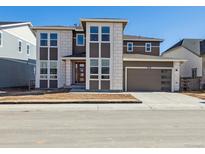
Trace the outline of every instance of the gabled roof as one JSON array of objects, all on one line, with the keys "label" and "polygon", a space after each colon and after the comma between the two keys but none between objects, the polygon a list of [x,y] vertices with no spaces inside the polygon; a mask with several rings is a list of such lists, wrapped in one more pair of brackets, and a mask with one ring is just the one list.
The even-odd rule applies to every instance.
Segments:
[{"label": "gabled roof", "polygon": [[17,22],[11,21],[13,22],[7,21],[0,21],[0,27],[2,28],[16,26],[21,26],[25,25],[32,26],[31,22]]},{"label": "gabled roof", "polygon": [[154,38],[141,36],[129,35],[123,35],[123,40],[130,40],[134,41],[132,40],[141,41],[157,41],[162,42],[163,40],[164,39]]},{"label": "gabled roof", "polygon": [[181,40],[162,53],[163,54],[168,52],[178,47],[183,47],[190,51],[191,52],[198,56],[200,56],[205,53],[204,48],[205,48],[205,44],[204,42],[205,40],[201,39],[183,39]]}]

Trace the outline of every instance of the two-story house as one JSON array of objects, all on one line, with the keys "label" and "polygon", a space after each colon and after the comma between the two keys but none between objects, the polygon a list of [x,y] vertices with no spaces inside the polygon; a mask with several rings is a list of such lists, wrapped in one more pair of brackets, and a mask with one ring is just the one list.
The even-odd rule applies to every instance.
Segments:
[{"label": "two-story house", "polygon": [[85,90],[96,91],[179,91],[179,71],[182,60],[170,58],[166,58],[159,56],[160,52],[160,44],[163,40],[155,38],[151,38],[127,35],[124,35],[124,29],[129,21],[122,19],[108,19],[98,18],[90,19],[80,19],[80,26],[43,26],[33,27],[37,37],[37,55],[36,78],[36,88],[61,88],[72,87],[75,85],[79,85],[84,86]]},{"label": "two-story house", "polygon": [[36,49],[36,40],[35,36],[33,32],[30,28],[32,26],[30,22],[0,22],[0,77],[0,88],[9,87],[18,87],[27,86],[29,85],[31,80],[35,80],[35,71]]}]

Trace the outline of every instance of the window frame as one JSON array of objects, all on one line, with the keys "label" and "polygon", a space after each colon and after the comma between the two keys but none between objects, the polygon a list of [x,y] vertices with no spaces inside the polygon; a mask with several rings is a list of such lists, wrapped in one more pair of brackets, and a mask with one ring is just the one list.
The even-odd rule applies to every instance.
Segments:
[{"label": "window frame", "polygon": [[3,47],[3,33],[4,32],[0,31],[0,36],[1,34],[0,41],[0,47]]},{"label": "window frame", "polygon": [[[101,79],[102,80],[110,80],[110,70],[111,72],[110,67],[111,69],[110,64],[110,58],[101,58],[101,68],[100,69],[101,73],[100,71]],[[103,67],[104,68],[109,68],[109,73],[107,74],[105,73],[104,75],[102,72]],[[103,60],[107,60],[109,64],[107,66],[103,66],[102,63]],[[102,76],[106,76],[109,78],[102,78]]]},{"label": "window frame", "polygon": [[[133,42],[127,42],[127,51],[128,53],[132,53],[133,51],[134,46],[133,46]],[[131,44],[132,45],[132,49],[130,51],[129,48],[129,44]]]},{"label": "window frame", "polygon": [[[77,34],[76,35],[76,46],[85,46],[85,34],[79,33]],[[78,36],[79,36],[82,35],[83,37],[83,44],[79,44],[78,41]]]},{"label": "window frame", "polygon": [[[97,58],[91,58],[90,61],[90,69],[89,67],[90,72],[90,79],[93,80],[99,80],[99,70],[100,72],[99,67],[99,59]],[[97,65],[95,66],[91,66],[91,60],[97,60]],[[95,73],[91,73],[91,68],[97,68],[98,70],[98,72],[94,74]],[[95,76],[98,78],[92,78],[91,76]]]},{"label": "window frame", "polygon": [[[58,47],[58,33],[56,32],[50,32],[49,35],[48,39],[49,41],[49,45],[47,46],[51,47],[56,48]],[[57,36],[57,38],[55,39],[51,39],[51,34],[56,34]],[[57,45],[56,46],[52,46],[51,43],[51,41],[56,41],[57,43]]]},{"label": "window frame", "polygon": [[[148,53],[152,52],[152,43],[150,41],[149,43],[145,43],[145,52],[150,52]],[[150,46],[150,50],[147,50],[148,46],[149,44]]]},{"label": "window frame", "polygon": [[[49,72],[48,71],[49,70],[48,65],[49,62],[46,60],[40,60],[40,79],[44,79],[42,80],[47,79],[48,79]],[[43,74],[41,73],[41,69],[47,69],[47,73],[48,74]],[[45,67],[41,67],[41,63],[46,63],[47,66]]]},{"label": "window frame", "polygon": [[[22,40],[18,40],[18,53],[22,53],[23,51],[22,51]],[[21,43],[19,44],[19,43]],[[21,45],[20,45],[21,44]]]},{"label": "window frame", "polygon": [[[26,53],[27,53],[27,55],[30,55],[30,44],[29,43],[26,44]],[[29,48],[28,48],[29,47]],[[28,50],[29,49],[29,50]],[[29,52],[28,52],[29,51]]]},{"label": "window frame", "polygon": [[197,78],[197,68],[192,68],[192,77],[193,79]]},{"label": "window frame", "polygon": [[[99,30],[99,26],[93,26],[95,25],[91,26],[90,27],[90,40],[88,40],[92,43],[93,42],[99,42]],[[98,29],[98,33],[91,33],[91,28],[93,27],[97,27]],[[91,40],[91,35],[97,35],[97,39],[98,39],[97,41],[93,40]]]},{"label": "window frame", "polygon": [[[110,42],[110,26],[101,26],[101,42]],[[103,41],[102,36],[105,35],[109,35],[109,41]],[[109,33],[103,33],[102,28],[104,27],[108,27],[109,29]]]},{"label": "window frame", "polygon": [[[50,80],[57,80],[58,78],[58,61],[56,60],[50,60],[49,63],[49,76]],[[51,74],[51,69],[56,69],[56,74]],[[56,67],[54,68],[55,67],[51,67],[51,63],[56,63]]]},{"label": "window frame", "polygon": [[[49,33],[47,32],[40,32],[40,36],[39,34],[40,39],[38,40],[40,40],[39,45],[40,43],[40,47],[48,47],[49,46],[48,42],[49,44]],[[42,40],[46,41],[45,40],[47,41],[47,45],[46,46],[42,46],[41,43]],[[41,34],[47,34],[47,39],[43,39],[41,38]]]}]

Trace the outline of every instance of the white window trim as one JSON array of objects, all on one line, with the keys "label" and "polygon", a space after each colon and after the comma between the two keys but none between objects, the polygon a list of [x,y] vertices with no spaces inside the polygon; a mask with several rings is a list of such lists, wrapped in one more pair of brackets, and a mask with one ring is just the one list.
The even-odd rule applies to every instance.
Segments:
[{"label": "white window trim", "polygon": [[[133,52],[133,42],[127,42],[127,52]],[[129,50],[129,44],[132,44],[132,50]]]},{"label": "white window trim", "polygon": [[[104,81],[109,81],[110,79],[110,73],[111,69],[110,62],[110,58],[101,58],[101,66],[100,70],[101,68],[100,72],[101,70],[100,75],[100,79]],[[102,74],[102,68],[105,67],[109,67],[109,74]],[[107,66],[102,66],[102,60],[108,60],[109,61],[109,65]],[[109,78],[107,79],[103,79],[102,76],[109,76]]]},{"label": "white window trim", "polygon": [[1,42],[0,47],[3,47],[3,35],[2,31],[0,31],[1,37],[1,41],[0,39]]},{"label": "white window trim", "polygon": [[[145,52],[152,52],[152,44],[150,43],[145,43]],[[147,50],[147,46],[150,45],[150,50],[151,51]]]},{"label": "white window trim", "polygon": [[[30,44],[28,43],[27,42],[26,47],[26,54],[29,55],[30,55]],[[29,54],[28,51],[27,50],[28,50],[27,46],[28,47],[29,46]]]},{"label": "white window trim", "polygon": [[[85,46],[85,35],[83,34],[76,34],[76,46]],[[78,37],[79,35],[83,35],[83,44],[78,44]]]},{"label": "white window trim", "polygon": [[[108,33],[104,33],[102,32],[102,28],[105,27],[109,27],[110,30],[110,26],[101,26],[101,30],[100,28],[101,32],[101,42],[104,43],[109,43],[110,41],[110,32]],[[103,33],[104,35],[109,35],[109,41],[104,41],[103,42],[102,37]]]},{"label": "white window trim", "polygon": [[[22,53],[23,52],[22,49],[22,40],[18,40],[18,53]],[[20,41],[21,43],[21,51],[19,51],[19,46],[20,48],[19,43]]]},{"label": "white window trim", "polygon": [[[48,47],[50,42],[49,41],[49,37],[50,33],[46,32],[40,32],[39,37],[40,37],[39,42],[40,40],[39,45],[41,47]],[[47,40],[47,46],[41,46],[41,40]],[[47,34],[47,39],[41,39],[41,34],[43,34],[43,33]]]},{"label": "white window trim", "polygon": [[[50,43],[47,45],[53,48],[58,48],[58,33],[56,32],[52,32],[48,33],[48,42]],[[50,40],[51,42],[52,40],[56,40],[57,42],[57,46],[51,46]],[[52,34],[57,34],[57,39],[51,39],[50,36]]]},{"label": "white window trim", "polygon": [[[100,37],[100,26],[96,25],[93,25],[89,27],[89,33],[91,37],[91,35],[92,34],[98,34],[98,41],[93,41],[89,40],[90,43],[96,43],[100,42],[101,38]],[[91,33],[91,30],[90,32],[91,27],[98,27],[98,33]],[[90,37],[89,37],[90,40],[92,38]]]}]

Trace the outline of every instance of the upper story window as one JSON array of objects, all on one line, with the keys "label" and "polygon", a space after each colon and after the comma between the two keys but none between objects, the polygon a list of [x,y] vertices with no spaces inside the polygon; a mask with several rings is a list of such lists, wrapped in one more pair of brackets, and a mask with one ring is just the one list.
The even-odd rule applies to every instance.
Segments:
[{"label": "upper story window", "polygon": [[48,46],[48,34],[46,33],[40,33],[40,46]]},{"label": "upper story window", "polygon": [[91,26],[90,29],[90,41],[98,41],[98,33],[99,31],[97,26]]},{"label": "upper story window", "polygon": [[21,52],[22,52],[22,41],[19,40],[18,43],[18,51]]},{"label": "upper story window", "polygon": [[103,26],[101,30],[102,34],[102,38],[101,36],[102,41],[110,41],[110,27],[106,26]]},{"label": "upper story window", "polygon": [[127,45],[127,52],[133,52],[133,42],[128,42]]},{"label": "upper story window", "polygon": [[152,48],[152,47],[151,43],[145,43],[145,52],[151,52]]},{"label": "upper story window", "polygon": [[4,46],[3,45],[3,41],[2,32],[0,32],[0,47]]},{"label": "upper story window", "polygon": [[76,46],[84,46],[85,42],[84,44],[84,34],[77,34],[76,37]]},{"label": "upper story window", "polygon": [[57,46],[57,38],[58,40],[57,36],[58,37],[57,34],[58,33],[50,33],[50,46],[55,47]]},{"label": "upper story window", "polygon": [[26,46],[27,55],[31,54],[30,53],[30,45],[28,43]]}]

